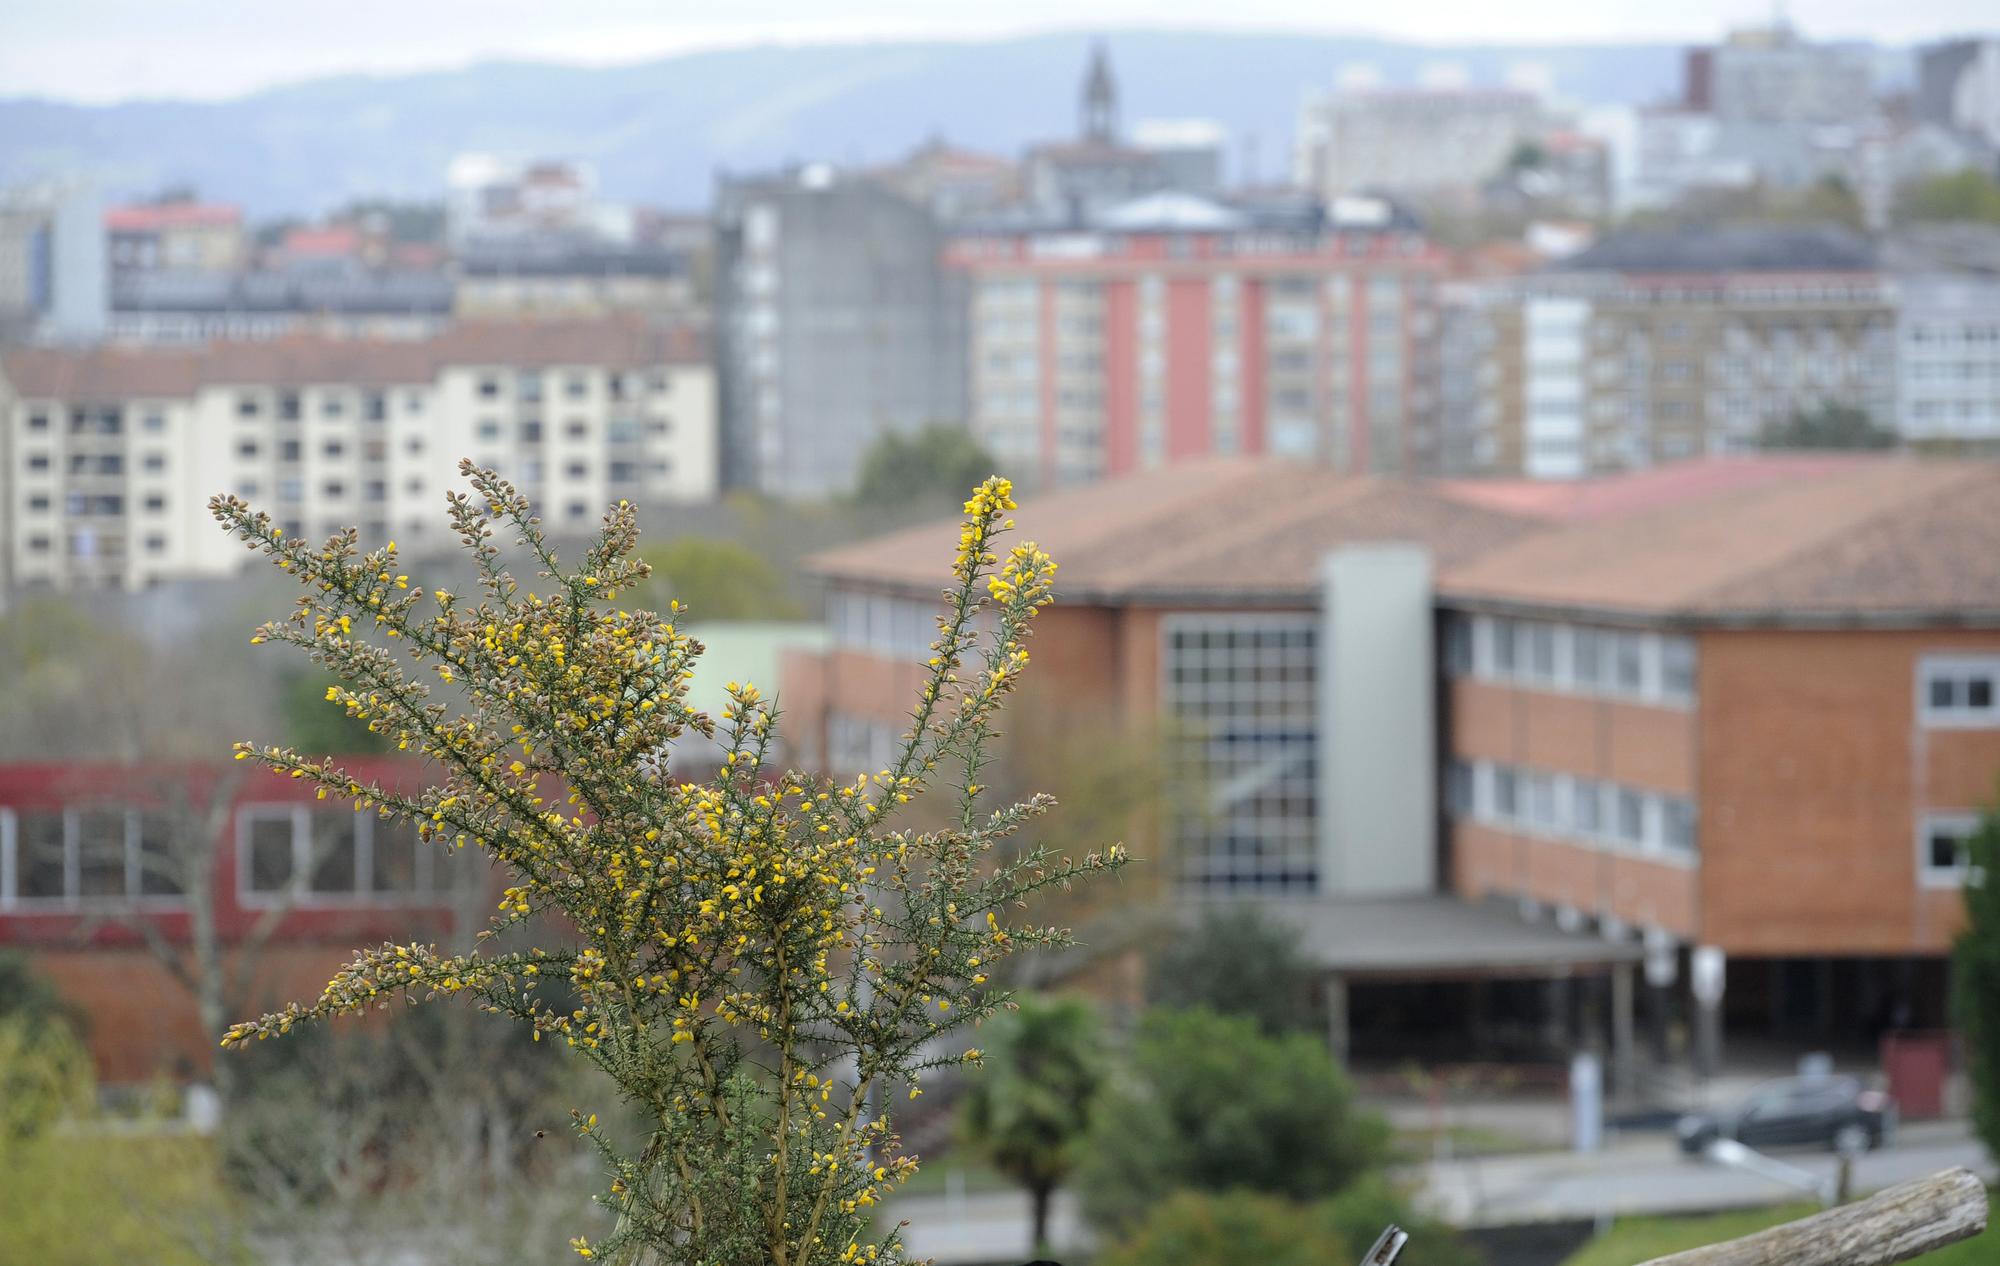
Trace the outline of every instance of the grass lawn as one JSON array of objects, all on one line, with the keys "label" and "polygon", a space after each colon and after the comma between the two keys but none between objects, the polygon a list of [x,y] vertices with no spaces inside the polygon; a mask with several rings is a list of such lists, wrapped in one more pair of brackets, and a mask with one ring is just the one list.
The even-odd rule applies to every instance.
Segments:
[{"label": "grass lawn", "polygon": [[[1816,1204],[1797,1204],[1778,1207],[1737,1211],[1701,1217],[1643,1217],[1618,1220],[1609,1232],[1581,1248],[1564,1262],[1562,1266],[1634,1266],[1660,1256],[1734,1238],[1817,1212]],[[1989,1230],[1979,1236],[1914,1260],[1922,1266],[1989,1266],[2000,1259],[2000,1232],[1993,1229],[1989,1218]],[[1989,1193],[1990,1208],[1997,1199]]]}]

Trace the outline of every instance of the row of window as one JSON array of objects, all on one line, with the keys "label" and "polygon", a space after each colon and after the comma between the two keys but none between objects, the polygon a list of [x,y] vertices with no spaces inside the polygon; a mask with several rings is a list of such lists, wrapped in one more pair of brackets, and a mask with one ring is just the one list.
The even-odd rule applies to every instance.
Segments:
[{"label": "row of window", "polygon": [[1681,635],[1485,615],[1454,615],[1447,620],[1445,654],[1447,671],[1477,680],[1658,704],[1681,705],[1693,703],[1698,659],[1694,639]]},{"label": "row of window", "polygon": [[1932,655],[1918,661],[1918,714],[1925,725],[1941,728],[2000,728],[2000,656]]},{"label": "row of window", "polygon": [[[252,905],[289,897],[303,904],[391,903],[425,899],[467,880],[469,867],[447,859],[442,849],[420,842],[410,824],[344,808],[272,805],[244,807],[235,817],[238,901]],[[53,809],[0,809],[0,908],[183,904],[185,857],[176,846],[175,831],[188,829],[168,814],[128,807],[93,805]]]},{"label": "row of window", "polygon": [[1452,814],[1501,829],[1619,849],[1670,860],[1691,861],[1698,853],[1695,803],[1690,799],[1611,782],[1487,761],[1455,761],[1446,770],[1447,809]]},{"label": "row of window", "polygon": [[942,611],[938,603],[834,589],[827,596],[828,621],[836,644],[844,648],[866,651],[893,659],[922,662],[930,657],[932,643],[940,636],[936,621]]}]

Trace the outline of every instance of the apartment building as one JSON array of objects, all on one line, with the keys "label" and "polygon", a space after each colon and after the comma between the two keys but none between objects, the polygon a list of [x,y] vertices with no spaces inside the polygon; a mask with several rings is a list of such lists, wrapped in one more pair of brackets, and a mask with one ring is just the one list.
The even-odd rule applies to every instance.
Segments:
[{"label": "apartment building", "polygon": [[193,273],[227,273],[239,270],[246,261],[247,243],[240,206],[185,201],[112,207],[106,211],[103,219],[113,280],[132,274],[154,272]]},{"label": "apartment building", "polygon": [[[2000,578],[1989,546],[2000,526],[2000,466],[1865,456],[1717,457],[1576,482],[1415,480],[1342,476],[1306,463],[1242,459],[1195,461],[1024,502],[1015,519],[1063,564],[1060,601],[1046,613],[1017,711],[1162,749],[1177,789],[1133,854],[1166,870],[1187,898],[1249,900],[1295,924],[1353,1025],[1353,1043],[1377,1052],[1448,1015],[1454,1049],[1519,1052],[1524,1030],[1559,1049],[1610,1016],[1608,1042],[1629,1069],[1641,1017],[1695,1016],[1708,1031],[1863,1042],[1884,1022],[1943,1026],[1946,949],[1961,920],[1962,842],[2000,775]],[[955,538],[940,525],[819,555],[833,647],[788,660],[782,686],[793,736],[811,761],[840,776],[880,767],[907,722],[902,706],[923,671],[938,583]],[[1696,972],[1727,986],[1694,998]]]},{"label": "apartment building", "polygon": [[1885,263],[1894,274],[1897,307],[1895,428],[1906,440],[1925,445],[1987,451],[2000,441],[2000,228],[1972,223],[1908,227],[1885,243]]},{"label": "apartment building", "polygon": [[558,323],[463,324],[429,339],[372,341],[317,337],[165,348],[17,349],[0,356],[0,433],[5,440],[0,509],[7,581],[25,587],[140,587],[168,577],[233,574],[245,557],[213,526],[205,506],[210,495],[230,491],[268,509],[288,532],[317,536],[354,524],[370,542],[395,537],[412,549],[449,543],[441,499],[464,456],[496,468],[523,487],[554,532],[587,532],[610,502],[624,497],[647,504],[708,499],[717,491],[714,380],[702,335],[630,322]]},{"label": "apartment building", "polygon": [[1270,453],[1313,458],[1345,471],[1428,470],[1437,447],[1435,288],[1446,260],[1408,215],[1383,199],[1346,198],[1325,209],[1229,204],[1179,193],[1162,193],[1112,207],[1078,228],[1055,224],[967,230],[950,244],[948,260],[970,279],[969,349],[973,430],[1004,467],[1040,487],[1085,482],[1202,455]]},{"label": "apartment building", "polygon": [[1766,429],[1825,403],[1856,406],[1886,425],[1896,408],[1896,319],[1892,290],[1865,238],[1828,227],[1750,226],[1620,233],[1533,274],[1475,287],[1464,317],[1486,328],[1465,337],[1482,349],[1479,360],[1447,363],[1444,372],[1473,375],[1473,384],[1446,389],[1448,398],[1478,397],[1470,435],[1453,437],[1479,471],[1563,479],[1752,448]]},{"label": "apartment building", "polygon": [[725,179],[718,190],[716,220],[716,337],[721,390],[724,483],[778,495],[816,497],[849,491],[869,444],[882,435],[965,419],[964,287],[942,264],[943,232],[932,212],[874,180],[813,166],[765,178]]},{"label": "apartment building", "polygon": [[1332,198],[1360,192],[1382,191],[1411,195],[1472,194],[1482,183],[1499,173],[1520,146],[1540,139],[1553,125],[1544,104],[1532,93],[1506,88],[1380,88],[1309,96],[1299,108],[1292,168],[1293,182]]}]

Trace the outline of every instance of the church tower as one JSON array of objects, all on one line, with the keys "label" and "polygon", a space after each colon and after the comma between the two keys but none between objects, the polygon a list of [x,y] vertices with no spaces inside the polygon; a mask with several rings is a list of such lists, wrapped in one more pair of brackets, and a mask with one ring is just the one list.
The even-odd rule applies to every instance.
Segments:
[{"label": "church tower", "polygon": [[1104,44],[1098,40],[1094,45],[1081,99],[1080,136],[1084,142],[1109,145],[1117,142],[1117,93]]}]

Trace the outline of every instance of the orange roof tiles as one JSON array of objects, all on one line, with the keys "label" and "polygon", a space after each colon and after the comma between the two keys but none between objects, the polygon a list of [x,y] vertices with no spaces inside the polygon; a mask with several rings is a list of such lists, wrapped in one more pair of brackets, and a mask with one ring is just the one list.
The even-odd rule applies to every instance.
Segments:
[{"label": "orange roof tiles", "polygon": [[[1115,604],[1304,605],[1317,600],[1319,560],[1340,544],[1393,540],[1422,543],[1434,554],[1440,598],[1450,604],[1698,620],[1979,620],[2000,623],[2000,463],[1869,455],[1793,454],[1702,460],[1573,484],[1343,477],[1318,466],[1270,459],[1214,459],[1032,498],[1016,514],[1022,536],[1037,540],[1060,561],[1059,594],[1072,601]],[[954,526],[941,522],[816,555],[807,564],[821,576],[855,585],[929,591],[940,588],[955,542]]]}]

